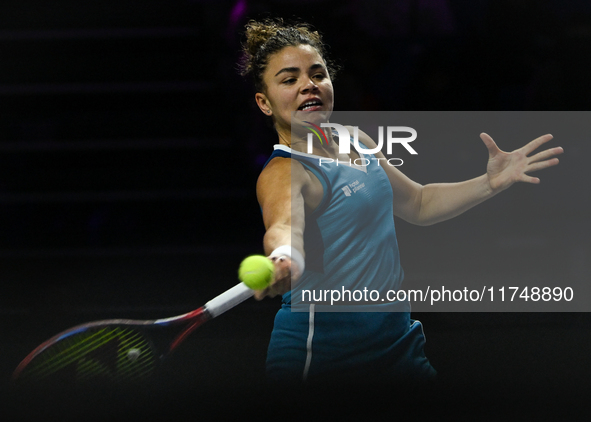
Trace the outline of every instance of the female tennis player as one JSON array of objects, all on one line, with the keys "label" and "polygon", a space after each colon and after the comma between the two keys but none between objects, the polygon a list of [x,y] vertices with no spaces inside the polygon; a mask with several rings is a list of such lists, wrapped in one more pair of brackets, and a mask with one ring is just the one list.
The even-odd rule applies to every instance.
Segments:
[{"label": "female tennis player", "polygon": [[[547,134],[510,153],[501,151],[491,137],[483,133],[481,138],[490,154],[485,175],[464,182],[421,185],[411,180],[394,166],[377,166],[375,158],[385,158],[381,152],[363,155],[371,159],[362,166],[319,164],[318,157],[338,159],[343,163],[359,157],[353,148],[350,155],[341,155],[334,134],[326,130],[327,143],[314,142],[312,154],[308,154],[306,140],[292,135],[292,113],[309,114],[332,111],[334,102],[332,79],[334,70],[326,56],[321,36],[304,24],[286,24],[281,20],[249,21],[246,27],[244,74],[252,76],[256,92],[255,100],[263,114],[272,118],[279,142],[257,181],[257,194],[265,223],[264,249],[276,267],[275,280],[267,289],[256,292],[256,299],[283,295],[282,305],[276,316],[267,355],[267,371],[270,378],[278,380],[298,380],[377,379],[393,382],[427,380],[436,373],[424,353],[424,336],[420,322],[411,320],[409,302],[400,303],[397,312],[318,312],[314,304],[310,304],[306,312],[292,312],[292,281],[298,288],[351,289],[366,286],[398,290],[404,275],[400,264],[393,215],[417,225],[429,225],[452,218],[519,182],[540,183],[528,173],[559,164],[555,155],[563,152],[561,147],[533,153],[553,137]],[[377,143],[361,132],[359,139],[366,149],[375,148]],[[346,189],[352,182],[357,186],[364,185],[362,194],[347,194]]]}]

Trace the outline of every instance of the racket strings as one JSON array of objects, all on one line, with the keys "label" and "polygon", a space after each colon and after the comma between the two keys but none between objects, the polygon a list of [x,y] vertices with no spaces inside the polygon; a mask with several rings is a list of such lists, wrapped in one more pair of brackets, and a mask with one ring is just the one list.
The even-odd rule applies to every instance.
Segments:
[{"label": "racket strings", "polygon": [[31,360],[20,375],[20,381],[39,381],[53,378],[72,378],[76,381],[83,381],[97,378],[110,379],[117,381],[131,381],[144,378],[152,373],[156,365],[156,360],[151,347],[144,337],[137,331],[129,328],[117,327],[105,327],[77,333],[68,338],[64,338],[47,347]]}]

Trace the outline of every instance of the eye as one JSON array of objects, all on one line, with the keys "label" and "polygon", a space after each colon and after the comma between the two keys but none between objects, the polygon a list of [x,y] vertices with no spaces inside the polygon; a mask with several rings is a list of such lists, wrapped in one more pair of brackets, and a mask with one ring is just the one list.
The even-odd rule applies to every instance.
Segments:
[{"label": "eye", "polygon": [[326,75],[322,73],[318,73],[313,76],[313,78],[320,80],[324,79],[326,76]]},{"label": "eye", "polygon": [[284,80],[283,83],[283,84],[287,84],[289,85],[295,83],[296,79],[296,78],[291,77],[289,78]]}]

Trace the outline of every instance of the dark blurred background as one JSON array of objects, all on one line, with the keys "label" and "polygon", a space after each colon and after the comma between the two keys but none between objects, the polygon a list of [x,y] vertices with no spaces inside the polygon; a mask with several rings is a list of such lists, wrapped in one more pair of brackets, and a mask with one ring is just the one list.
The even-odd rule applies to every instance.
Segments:
[{"label": "dark blurred background", "polygon": [[[342,68],[334,81],[337,110],[588,110],[590,105],[591,4],[584,0],[343,0],[267,1],[245,0],[105,1],[100,2],[19,0],[3,2],[0,9],[0,378],[5,386],[12,370],[35,346],[57,332],[80,322],[113,317],[156,318],[186,312],[235,284],[237,266],[244,255],[262,252],[263,228],[255,195],[255,181],[277,138],[254,105],[251,83],[237,75],[242,29],[248,19],[270,16],[299,17],[323,32],[332,57]],[[540,173],[541,186],[519,185],[457,219],[427,229],[396,222],[407,280],[520,276],[555,281],[557,286],[588,282],[591,268],[589,174],[587,161],[591,149],[586,141],[556,138],[553,144],[565,147],[561,166]],[[442,378],[459,391],[482,391],[484,395],[507,393],[515,401],[538,395],[569,401],[568,409],[581,403],[580,388],[589,387],[590,317],[584,313],[423,313],[415,316],[424,322],[428,355]],[[168,387],[214,385],[211,397],[225,397],[226,391],[262,383],[266,346],[279,300],[245,303],[194,335],[174,359]],[[419,157],[401,170],[420,183],[464,180],[484,172],[487,152],[477,136],[446,143],[421,142]],[[504,150],[519,147],[530,139],[495,139]],[[34,404],[20,408],[33,413]]]}]

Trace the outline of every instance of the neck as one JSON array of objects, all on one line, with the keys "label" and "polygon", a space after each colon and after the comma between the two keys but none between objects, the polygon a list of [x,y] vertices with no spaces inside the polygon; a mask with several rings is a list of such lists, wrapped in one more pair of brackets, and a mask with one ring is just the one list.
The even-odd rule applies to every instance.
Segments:
[{"label": "neck", "polygon": [[[288,147],[295,151],[306,153],[308,153],[308,143],[307,134],[292,134],[291,131],[278,131],[279,143]],[[328,129],[325,133],[328,144],[324,141],[321,143],[315,135],[313,137],[312,154],[322,156],[329,158],[335,158],[338,154],[338,145],[334,140],[331,132]]]}]

